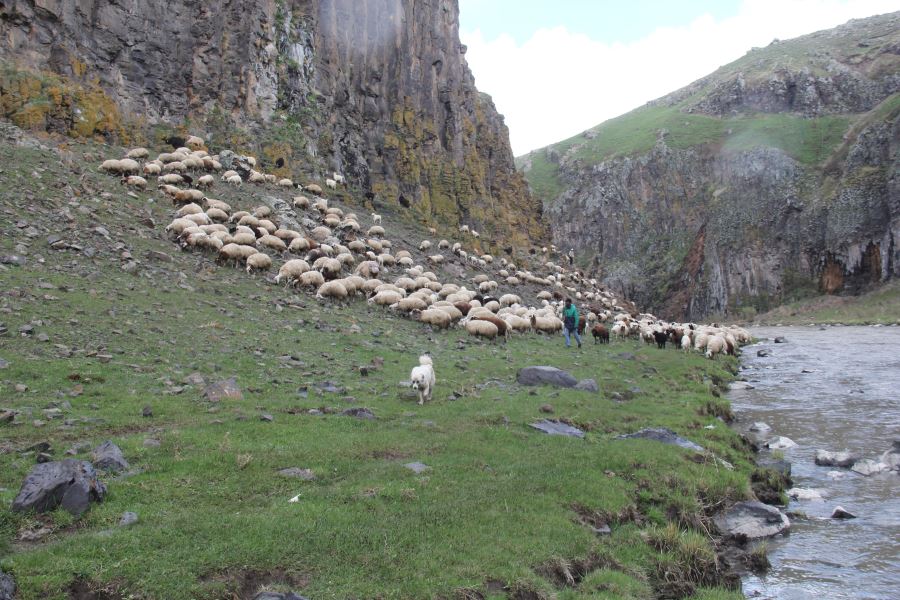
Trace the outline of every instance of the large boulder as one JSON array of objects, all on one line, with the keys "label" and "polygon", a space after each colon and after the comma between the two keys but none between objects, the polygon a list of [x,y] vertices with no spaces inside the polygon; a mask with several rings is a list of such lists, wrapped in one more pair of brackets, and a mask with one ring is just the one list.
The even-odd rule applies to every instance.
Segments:
[{"label": "large boulder", "polygon": [[50,462],[35,465],[25,479],[19,492],[12,504],[11,511],[18,512],[32,510],[39,512],[48,512],[60,507],[75,515],[79,515],[86,511],[92,501],[101,502],[106,494],[106,486],[99,480],[91,462],[72,459]]},{"label": "large boulder", "polygon": [[517,382],[522,385],[550,385],[558,387],[572,388],[578,385],[578,380],[573,376],[567,372],[557,368],[549,366],[532,366],[520,369],[517,374]]},{"label": "large boulder", "polygon": [[93,465],[97,468],[112,472],[117,472],[127,470],[130,465],[124,457],[122,450],[115,444],[108,440],[93,450],[92,455]]},{"label": "large boulder", "polygon": [[820,449],[816,451],[815,460],[815,464],[821,466],[834,466],[844,468],[851,468],[859,458],[846,450],[839,452],[832,452]]},{"label": "large boulder", "polygon": [[863,476],[869,476],[892,470],[891,467],[886,463],[869,459],[864,459],[854,463],[851,470]]},{"label": "large boulder", "polygon": [[789,529],[790,523],[787,517],[776,508],[757,501],[745,501],[737,503],[727,510],[714,518],[715,524],[723,534],[740,539],[757,539],[771,537]]},{"label": "large boulder", "polygon": [[768,440],[765,444],[767,448],[775,450],[781,450],[794,448],[798,445],[792,440],[784,436],[777,436]]},{"label": "large boulder", "polygon": [[646,428],[637,432],[618,436],[617,439],[647,439],[657,441],[666,444],[674,445],[699,452],[703,452],[704,448],[697,444],[679,436],[673,431],[666,428]]}]

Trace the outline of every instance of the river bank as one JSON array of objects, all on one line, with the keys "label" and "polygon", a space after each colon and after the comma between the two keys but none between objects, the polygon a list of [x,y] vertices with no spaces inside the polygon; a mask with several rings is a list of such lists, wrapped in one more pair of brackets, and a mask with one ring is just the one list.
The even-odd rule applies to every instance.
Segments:
[{"label": "river bank", "polygon": [[900,282],[892,281],[874,290],[859,296],[843,296],[825,295],[787,304],[744,321],[745,326],[757,327],[820,324],[866,325],[880,324],[885,325],[900,325]]},{"label": "river bank", "polygon": [[[791,462],[795,493],[786,510],[793,516],[790,536],[771,540],[767,545],[772,566],[766,576],[745,578],[744,592],[766,598],[794,600],[818,598],[894,598],[900,586],[900,554],[896,543],[900,536],[900,479],[896,472],[865,476],[845,468],[818,466],[814,463],[817,450],[840,451],[845,449],[860,459],[877,459],[890,447],[900,431],[900,400],[895,393],[900,386],[900,357],[896,352],[900,331],[893,327],[776,327],[751,330],[761,343],[746,348],[741,363],[741,375],[753,388],[732,390],[728,396],[735,412],[737,429],[760,442],[782,435],[799,445],[774,452],[762,450],[761,459],[779,456]],[[830,516],[838,505],[858,516],[854,520],[835,520]],[[774,344],[775,337],[783,338],[786,342]]]}]

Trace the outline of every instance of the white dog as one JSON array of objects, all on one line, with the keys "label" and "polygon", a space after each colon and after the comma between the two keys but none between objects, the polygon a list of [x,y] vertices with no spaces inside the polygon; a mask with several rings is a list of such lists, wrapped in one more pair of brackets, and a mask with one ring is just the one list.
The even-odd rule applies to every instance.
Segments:
[{"label": "white dog", "polygon": [[419,366],[414,367],[411,372],[410,377],[413,389],[417,390],[419,398],[418,404],[423,404],[425,400],[431,400],[433,389],[436,383],[432,360],[430,356],[426,354],[419,357]]}]

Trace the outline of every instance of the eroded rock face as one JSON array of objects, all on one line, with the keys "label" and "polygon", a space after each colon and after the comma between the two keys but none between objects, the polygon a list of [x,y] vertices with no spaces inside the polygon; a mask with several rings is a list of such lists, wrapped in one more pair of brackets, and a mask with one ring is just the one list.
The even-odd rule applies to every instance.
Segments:
[{"label": "eroded rock face", "polygon": [[[83,84],[99,77],[99,89],[123,115],[140,113],[152,122],[180,123],[186,116],[214,151],[222,150],[238,124],[248,130],[247,145],[267,171],[302,182],[336,170],[378,203],[407,206],[415,215],[454,226],[463,222],[483,233],[502,232],[521,243],[544,234],[540,221],[541,203],[532,199],[522,177],[515,169],[506,126],[489,97],[476,89],[458,33],[457,0],[224,0],[215,4],[181,0],[87,0],[83,2],[11,0],[0,5],[0,54],[23,67],[54,72]],[[77,116],[52,110],[45,127],[64,133],[77,129]]]}]

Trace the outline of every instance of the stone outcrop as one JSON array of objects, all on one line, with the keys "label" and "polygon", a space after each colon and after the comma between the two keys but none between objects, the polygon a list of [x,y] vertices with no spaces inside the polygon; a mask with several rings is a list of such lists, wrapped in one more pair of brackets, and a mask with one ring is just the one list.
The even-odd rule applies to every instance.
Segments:
[{"label": "stone outcrop", "polygon": [[106,494],[106,487],[98,478],[95,470],[89,462],[71,459],[61,461],[49,462],[36,465],[25,479],[19,492],[10,507],[13,512],[33,510],[37,512],[48,512],[60,507],[75,515],[80,515],[88,509],[91,502],[102,502]]},{"label": "stone outcrop", "polygon": [[677,92],[592,129],[584,135],[532,153],[519,159],[534,190],[543,197],[556,244],[573,245],[582,265],[597,270],[607,286],[666,318],[696,320],[708,315],[768,309],[784,301],[818,293],[858,293],[900,275],[900,65],[900,12],[857,21],[830,30],[756,49],[735,62]]},{"label": "stone outcrop", "polygon": [[360,201],[401,207],[412,217],[449,228],[465,222],[484,234],[480,240],[503,239],[524,245],[530,238],[542,238],[541,203],[532,199],[522,176],[515,169],[506,127],[490,98],[476,89],[458,33],[458,6],[455,0],[228,0],[214,4],[177,0],[88,0],[76,3],[59,0],[11,0],[0,5],[0,57],[32,75],[2,73],[0,84],[5,99],[0,113],[21,126],[77,135],[98,135],[127,140],[134,128],[124,126],[125,115],[138,115],[157,132],[146,142],[180,141],[187,132],[182,123],[190,117],[192,133],[202,134],[213,151],[228,147],[256,155],[265,170],[300,181],[320,181],[333,170],[343,173]]}]

